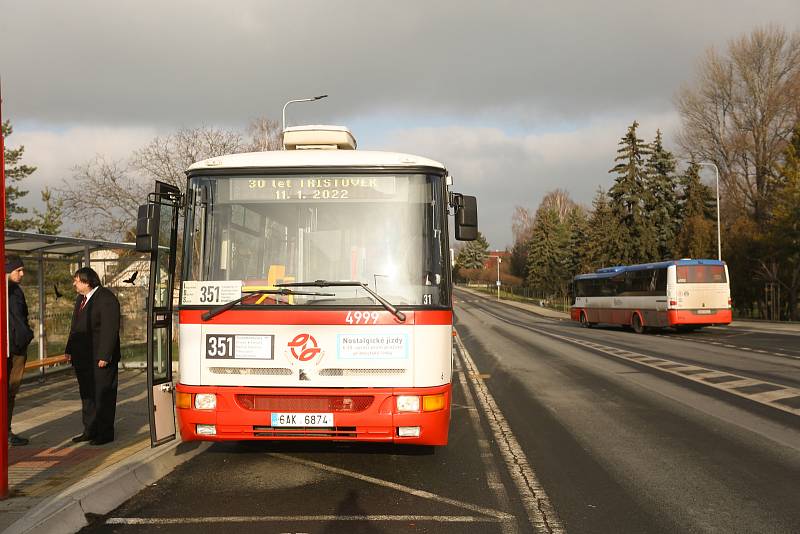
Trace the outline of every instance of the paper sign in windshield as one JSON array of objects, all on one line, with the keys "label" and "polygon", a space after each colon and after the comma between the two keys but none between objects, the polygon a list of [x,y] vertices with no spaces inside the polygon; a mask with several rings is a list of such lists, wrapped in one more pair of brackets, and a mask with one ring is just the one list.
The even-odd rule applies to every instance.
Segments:
[{"label": "paper sign in windshield", "polygon": [[402,359],[408,358],[408,335],[401,333],[391,334],[338,334],[337,350],[338,358],[346,360],[351,359],[364,359],[379,360]]},{"label": "paper sign in windshield", "polygon": [[181,305],[207,305],[212,306],[226,303],[239,298],[242,296],[242,284],[241,280],[232,280],[228,281],[184,281],[182,287]]}]

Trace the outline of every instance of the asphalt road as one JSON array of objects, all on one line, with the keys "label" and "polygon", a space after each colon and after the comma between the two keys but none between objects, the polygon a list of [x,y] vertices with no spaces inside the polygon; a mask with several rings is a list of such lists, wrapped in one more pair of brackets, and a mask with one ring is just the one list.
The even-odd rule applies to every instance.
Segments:
[{"label": "asphalt road", "polygon": [[450,444],[434,451],[375,445],[259,442],[215,445],[105,517],[97,517],[87,532],[355,532],[800,532],[800,416],[795,414],[793,391],[800,386],[800,336],[719,328],[688,334],[669,333],[639,336],[619,328],[582,329],[570,322],[548,319],[459,291],[456,311],[458,338]]}]

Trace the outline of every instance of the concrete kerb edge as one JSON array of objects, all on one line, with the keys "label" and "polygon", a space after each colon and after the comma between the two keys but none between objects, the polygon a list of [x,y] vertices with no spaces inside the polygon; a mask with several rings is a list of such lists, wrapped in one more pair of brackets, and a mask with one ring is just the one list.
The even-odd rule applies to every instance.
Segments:
[{"label": "concrete kerb edge", "polygon": [[185,443],[178,440],[170,444],[156,449],[147,448],[118,463],[103,470],[88,478],[73,485],[36,506],[9,527],[3,534],[71,534],[88,525],[87,513],[102,515],[111,511],[170,472],[176,467],[208,448],[211,444],[207,442],[197,442]]}]

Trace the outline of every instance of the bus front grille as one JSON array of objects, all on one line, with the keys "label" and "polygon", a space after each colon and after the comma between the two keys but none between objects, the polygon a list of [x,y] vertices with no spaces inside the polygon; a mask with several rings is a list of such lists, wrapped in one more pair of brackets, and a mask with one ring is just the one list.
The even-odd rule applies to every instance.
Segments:
[{"label": "bus front grille", "polygon": [[395,376],[405,374],[406,370],[401,368],[378,369],[370,368],[327,368],[319,371],[319,376],[343,377],[352,376]]},{"label": "bus front grille", "polygon": [[246,410],[278,412],[289,412],[348,413],[361,412],[370,407],[374,400],[374,396],[370,395],[274,395],[236,394],[236,403]]},{"label": "bus front grille", "polygon": [[309,428],[279,428],[268,426],[253,426],[253,430],[254,436],[261,437],[314,437],[345,438],[353,438],[357,437],[356,427]]},{"label": "bus front grille", "polygon": [[263,368],[241,367],[210,367],[209,370],[212,374],[231,375],[249,375],[272,376],[287,376],[292,375],[292,370],[287,368]]}]

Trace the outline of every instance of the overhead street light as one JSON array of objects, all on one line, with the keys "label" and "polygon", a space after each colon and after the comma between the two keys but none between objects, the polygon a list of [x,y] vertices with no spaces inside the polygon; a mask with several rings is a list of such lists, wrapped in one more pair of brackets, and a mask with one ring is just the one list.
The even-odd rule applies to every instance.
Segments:
[{"label": "overhead street light", "polygon": [[717,233],[718,256],[718,260],[721,260],[721,240],[720,217],[720,202],[719,179],[719,171],[716,164],[709,162],[699,162],[698,165],[703,166],[713,167],[715,173],[716,195],[716,211]]},{"label": "overhead street light", "polygon": [[290,100],[284,104],[282,114],[282,131],[286,129],[286,109],[289,104],[301,102],[310,102],[322,99],[327,97],[329,95],[320,95],[315,97],[307,98]]}]

